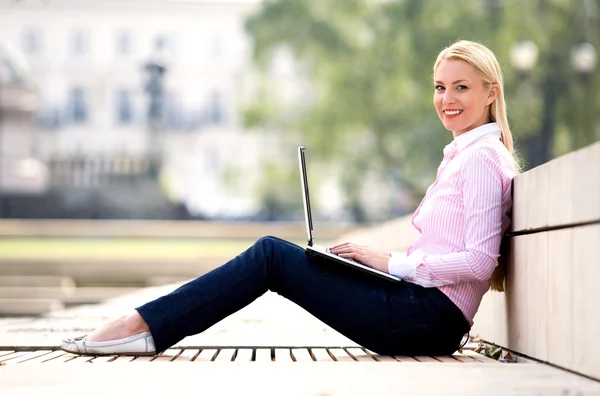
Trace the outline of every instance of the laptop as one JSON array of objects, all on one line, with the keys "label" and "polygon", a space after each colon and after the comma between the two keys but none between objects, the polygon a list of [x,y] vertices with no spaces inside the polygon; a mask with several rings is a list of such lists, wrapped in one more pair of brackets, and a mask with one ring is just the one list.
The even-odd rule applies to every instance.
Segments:
[{"label": "laptop", "polygon": [[313,227],[310,203],[306,167],[305,152],[305,148],[301,146],[298,149],[298,155],[302,188],[303,192],[303,201],[308,243],[306,249],[306,253],[313,256],[323,258],[333,262],[339,263],[387,280],[401,283],[401,279],[382,271],[372,268],[352,259],[344,258],[330,252],[329,249],[314,243],[313,232]]}]

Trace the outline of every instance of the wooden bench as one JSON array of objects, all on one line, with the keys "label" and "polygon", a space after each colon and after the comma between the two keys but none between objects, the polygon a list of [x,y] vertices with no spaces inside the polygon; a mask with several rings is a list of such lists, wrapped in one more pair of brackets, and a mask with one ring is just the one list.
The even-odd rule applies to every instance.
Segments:
[{"label": "wooden bench", "polygon": [[117,383],[119,391],[129,390],[151,395],[198,386],[210,394],[291,395],[323,395],[358,394],[397,395],[400,387],[411,394],[478,395],[510,394],[518,391],[533,393],[545,390],[569,389],[575,392],[600,392],[600,385],[590,380],[541,364],[502,364],[467,349],[450,356],[382,356],[360,347],[288,301],[272,293],[268,293],[250,305],[199,335],[188,337],[158,356],[141,357],[113,356],[79,356],[57,350],[59,338],[77,335],[90,330],[108,318],[128,312],[135,305],[168,292],[177,284],[146,289],[109,300],[102,304],[78,307],[48,314],[38,318],[16,318],[0,320],[0,391],[3,396],[35,393],[42,389],[45,395],[102,395],[114,391]]}]

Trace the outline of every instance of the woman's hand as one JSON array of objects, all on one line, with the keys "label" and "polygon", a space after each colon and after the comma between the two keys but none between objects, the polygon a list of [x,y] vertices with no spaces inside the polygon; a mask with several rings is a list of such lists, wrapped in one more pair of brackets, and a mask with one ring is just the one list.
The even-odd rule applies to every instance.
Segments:
[{"label": "woman's hand", "polygon": [[390,258],[390,254],[365,246],[358,245],[348,242],[340,244],[330,248],[330,252],[345,258],[351,258],[363,264],[386,273],[388,273],[388,262]]}]

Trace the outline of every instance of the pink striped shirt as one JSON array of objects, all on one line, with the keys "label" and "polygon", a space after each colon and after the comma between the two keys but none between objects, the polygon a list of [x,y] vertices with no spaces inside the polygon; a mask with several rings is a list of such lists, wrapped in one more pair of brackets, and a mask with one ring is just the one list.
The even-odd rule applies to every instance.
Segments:
[{"label": "pink striped shirt", "polygon": [[489,288],[491,276],[497,264],[500,242],[510,223],[509,214],[512,206],[511,182],[515,175],[512,157],[501,141],[499,126],[495,123],[489,123],[456,137],[444,150],[444,157],[438,169],[436,180],[428,189],[423,199],[413,215],[412,223],[420,235],[406,253],[393,253],[388,265],[389,272],[407,281],[426,287],[437,287],[454,302],[471,325],[483,296]]}]

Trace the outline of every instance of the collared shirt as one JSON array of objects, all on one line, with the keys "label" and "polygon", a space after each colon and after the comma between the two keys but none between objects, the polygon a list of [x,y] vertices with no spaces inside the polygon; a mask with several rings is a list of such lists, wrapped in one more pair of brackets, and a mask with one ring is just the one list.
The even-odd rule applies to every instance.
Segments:
[{"label": "collared shirt", "polygon": [[491,276],[497,264],[500,242],[510,223],[510,211],[512,206],[511,183],[516,173],[511,155],[500,140],[501,132],[497,123],[489,123],[476,128],[457,137],[444,148],[444,157],[438,169],[436,180],[428,189],[425,196],[412,216],[412,224],[420,234],[406,253],[393,252],[387,266],[390,273],[407,281],[426,287],[437,287],[457,305],[471,325],[484,294],[489,288]]}]

